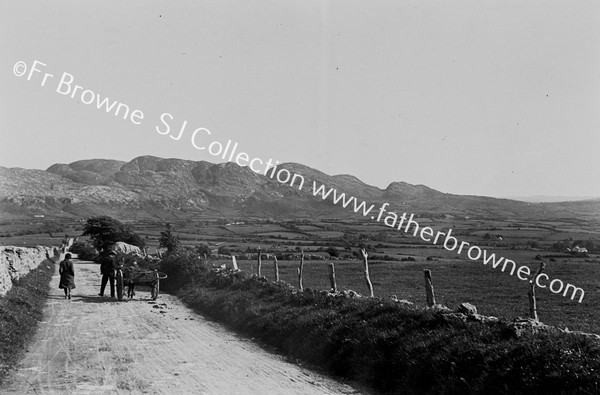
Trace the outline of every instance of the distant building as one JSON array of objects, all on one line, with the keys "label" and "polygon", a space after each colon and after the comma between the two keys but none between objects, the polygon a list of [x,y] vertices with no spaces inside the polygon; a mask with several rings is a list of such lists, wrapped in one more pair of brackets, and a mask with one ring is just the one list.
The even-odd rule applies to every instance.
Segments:
[{"label": "distant building", "polygon": [[571,251],[574,253],[583,254],[587,254],[588,252],[587,248],[580,247],[578,246],[574,246]]}]

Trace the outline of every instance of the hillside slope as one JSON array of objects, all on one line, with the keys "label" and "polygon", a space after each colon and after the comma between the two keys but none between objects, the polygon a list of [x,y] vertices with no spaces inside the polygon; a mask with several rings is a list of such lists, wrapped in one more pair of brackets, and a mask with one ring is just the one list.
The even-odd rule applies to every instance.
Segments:
[{"label": "hillside slope", "polygon": [[303,189],[288,186],[233,163],[215,164],[203,161],[194,161],[171,158],[167,159],[150,156],[141,156],[129,162],[100,159],[78,161],[70,164],[54,164],[45,171],[0,167],[0,213],[28,217],[38,214],[49,216],[75,217],[104,214],[130,218],[152,218],[170,216],[252,216],[266,218],[349,217],[355,214],[314,196],[311,192],[313,181],[370,203],[390,203],[389,210],[434,216],[472,216],[484,218],[525,218],[569,217],[578,214],[600,218],[600,201],[535,204],[505,199],[446,194],[421,185],[413,185],[403,182],[393,182],[384,190],[364,183],[351,175],[329,175],[298,163],[286,163],[278,167],[304,176],[305,182]]}]

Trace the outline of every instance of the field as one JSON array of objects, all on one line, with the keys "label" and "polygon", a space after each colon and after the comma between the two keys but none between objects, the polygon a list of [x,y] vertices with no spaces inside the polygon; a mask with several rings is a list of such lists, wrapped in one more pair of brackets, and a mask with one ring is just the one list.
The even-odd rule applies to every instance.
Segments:
[{"label": "field", "polygon": [[[478,263],[461,261],[459,262],[373,262],[370,266],[370,273],[374,289],[375,296],[384,297],[395,295],[400,299],[406,299],[422,306],[426,305],[423,270],[428,269],[432,271],[436,302],[455,309],[460,303],[468,302],[476,306],[480,314],[496,316],[511,320],[517,317],[528,317],[527,283],[507,274]],[[599,291],[600,263],[570,262],[553,264],[548,270],[553,276],[578,285],[586,291],[586,296],[581,303],[543,289],[536,289],[539,319],[544,323],[572,330],[600,333],[600,313],[597,308],[600,303]],[[368,294],[368,289],[364,280],[361,261],[334,261],[338,288],[343,289],[351,289],[363,295]],[[329,283],[327,261],[306,261],[304,267],[303,284],[305,288],[320,289],[329,289]],[[297,261],[279,261],[280,279],[297,286]],[[263,261],[262,274],[272,280],[274,276],[272,263]],[[256,271],[256,261],[242,261],[237,263],[242,270]]]},{"label": "field", "polygon": [[[259,247],[268,254],[298,254],[301,249],[307,254],[319,255],[327,259],[306,261],[304,269],[304,288],[329,289],[328,262],[335,262],[338,288],[354,290],[362,294],[367,294],[361,262],[355,254],[363,246],[369,251],[370,271],[376,297],[394,296],[425,306],[423,269],[431,269],[437,302],[453,307],[465,301],[477,306],[479,313],[510,319],[528,316],[527,283],[499,270],[468,260],[464,253],[460,255],[402,232],[371,222],[328,219],[310,219],[282,222],[250,218],[203,218],[196,221],[170,222],[184,246],[209,245],[215,254],[221,247],[236,255],[253,252]],[[419,224],[443,231],[450,229],[456,237],[515,261],[518,265],[527,264],[533,272],[539,264],[534,258],[540,254],[548,264],[545,272],[552,279],[556,278],[584,289],[585,297],[582,303],[544,289],[537,289],[538,315],[544,323],[574,330],[600,333],[600,314],[596,307],[600,302],[600,255],[596,253],[578,257],[555,249],[557,241],[574,245],[586,242],[600,246],[600,233],[598,225],[592,221],[567,219],[539,222],[522,220],[518,222],[472,218],[450,218],[446,219],[419,217]],[[29,221],[0,222],[0,245],[59,245],[64,234],[80,235],[83,220]],[[134,229],[145,238],[152,254],[158,246],[158,237],[165,224],[149,221],[132,223]],[[279,261],[281,280],[297,285],[298,259]],[[263,258],[262,275],[274,279],[272,261]],[[256,271],[256,262],[239,260],[242,270]],[[327,248],[336,248],[337,258],[330,258]],[[51,229],[43,234],[39,229]]]}]

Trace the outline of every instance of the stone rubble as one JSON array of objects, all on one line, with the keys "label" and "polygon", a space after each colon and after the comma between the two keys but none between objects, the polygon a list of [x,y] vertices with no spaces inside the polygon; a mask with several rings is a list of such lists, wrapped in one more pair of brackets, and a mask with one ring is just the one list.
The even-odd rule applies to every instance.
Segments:
[{"label": "stone rubble", "polygon": [[475,306],[469,303],[462,303],[458,308],[458,312],[468,315],[472,315],[477,314],[477,310]]}]

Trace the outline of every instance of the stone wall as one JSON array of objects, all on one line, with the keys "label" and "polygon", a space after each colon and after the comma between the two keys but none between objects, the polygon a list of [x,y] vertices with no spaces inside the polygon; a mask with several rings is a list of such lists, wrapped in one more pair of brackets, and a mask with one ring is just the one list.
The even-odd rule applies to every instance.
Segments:
[{"label": "stone wall", "polygon": [[63,258],[59,249],[39,246],[32,248],[9,246],[0,246],[0,296],[4,296],[11,289],[13,281],[26,274],[38,267],[41,262],[45,260],[49,256],[53,261],[58,262]]}]

